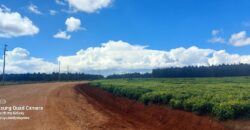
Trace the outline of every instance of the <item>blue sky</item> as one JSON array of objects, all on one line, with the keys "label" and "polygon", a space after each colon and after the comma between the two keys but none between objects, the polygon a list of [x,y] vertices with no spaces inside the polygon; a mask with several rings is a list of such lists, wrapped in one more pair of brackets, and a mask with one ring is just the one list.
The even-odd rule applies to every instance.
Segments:
[{"label": "blue sky", "polygon": [[[10,12],[17,12],[23,16],[27,17],[39,28],[39,32],[33,35],[21,36],[8,38],[0,37],[0,44],[5,43],[9,45],[9,50],[19,47],[28,50],[33,57],[42,58],[52,63],[56,63],[59,56],[72,56],[81,49],[85,50],[90,47],[99,47],[111,40],[116,41],[121,40],[131,45],[149,46],[146,49],[167,51],[181,47],[188,48],[195,46],[199,48],[217,50],[215,51],[224,50],[229,54],[250,55],[250,43],[247,34],[250,36],[250,0],[211,0],[207,1],[195,0],[159,0],[155,1],[151,0],[112,0],[107,7],[103,7],[93,12],[84,11],[70,6],[70,0],[62,1],[65,5],[58,5],[55,0],[1,0],[0,4],[4,5],[12,10]],[[80,20],[82,29],[69,33],[72,37],[68,40],[55,38],[53,37],[57,32],[66,30],[65,20],[70,17],[74,17]],[[235,46],[236,42],[230,44],[230,40],[233,34],[237,34],[245,30],[246,36],[241,39],[235,39],[246,44]],[[41,14],[32,13],[28,8],[31,4],[36,5]],[[224,39],[219,42],[208,42],[214,37]],[[50,15],[48,10],[53,10],[57,11],[56,15]],[[213,35],[211,34],[213,30],[218,32]],[[68,12],[74,10],[75,12]]]}]

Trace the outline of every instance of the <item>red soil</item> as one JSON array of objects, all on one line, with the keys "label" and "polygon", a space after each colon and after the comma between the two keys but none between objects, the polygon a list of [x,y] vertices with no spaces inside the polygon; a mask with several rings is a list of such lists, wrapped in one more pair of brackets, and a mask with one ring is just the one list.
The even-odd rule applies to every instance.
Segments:
[{"label": "red soil", "polygon": [[126,98],[113,96],[112,94],[97,88],[91,87],[86,84],[82,85],[79,85],[75,87],[77,91],[85,95],[91,104],[101,112],[106,114],[113,118],[108,118],[108,123],[105,124],[105,128],[126,129],[128,128],[133,129],[166,130],[226,130],[226,128],[221,124],[208,117],[203,117],[195,115],[191,113],[172,109],[155,105],[146,106],[143,104]]}]

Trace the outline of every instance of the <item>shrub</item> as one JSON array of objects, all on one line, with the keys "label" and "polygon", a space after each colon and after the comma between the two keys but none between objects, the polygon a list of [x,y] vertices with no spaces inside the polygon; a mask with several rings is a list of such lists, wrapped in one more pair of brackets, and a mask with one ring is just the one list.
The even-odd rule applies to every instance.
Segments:
[{"label": "shrub", "polygon": [[184,110],[189,111],[191,111],[197,114],[207,114],[211,112],[212,110],[213,105],[210,101],[206,100],[201,97],[193,97],[188,99],[187,99],[183,101],[183,104]]},{"label": "shrub", "polygon": [[146,104],[152,103],[157,104],[162,104],[167,105],[172,97],[172,94],[167,92],[149,92],[151,93],[147,93],[141,96],[143,97],[140,98],[140,102],[141,101]]},{"label": "shrub", "polygon": [[240,117],[248,117],[249,119],[250,111],[250,103],[248,102],[243,101],[239,101],[235,100],[236,101],[231,101],[225,102],[215,105],[215,107],[213,109],[213,113],[219,120],[234,119]]},{"label": "shrub", "polygon": [[215,105],[215,106],[212,111],[213,115],[214,115],[220,120],[225,120],[230,118],[234,118],[235,115],[234,110],[231,105],[230,105],[227,103],[223,103],[219,104]]},{"label": "shrub", "polygon": [[180,99],[171,99],[170,102],[170,106],[173,108],[179,109],[183,109],[183,101]]},{"label": "shrub", "polygon": [[142,88],[135,88],[119,87],[107,87],[106,89],[111,92],[115,95],[118,96],[122,96],[127,97],[131,99],[136,99],[136,100],[138,99],[144,94],[151,91],[150,89]]},{"label": "shrub", "polygon": [[203,99],[197,99],[194,103],[192,109],[193,112],[199,114],[207,114],[211,112],[212,110],[213,104],[208,101],[207,101]]},{"label": "shrub", "polygon": [[184,110],[188,111],[192,111],[193,104],[193,100],[188,99],[183,101],[183,106]]}]

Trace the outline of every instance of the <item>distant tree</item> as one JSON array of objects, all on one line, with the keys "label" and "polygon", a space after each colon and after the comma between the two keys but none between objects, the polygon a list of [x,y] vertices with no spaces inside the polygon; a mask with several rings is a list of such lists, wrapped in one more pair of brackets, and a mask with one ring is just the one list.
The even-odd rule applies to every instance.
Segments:
[{"label": "distant tree", "polygon": [[143,73],[145,74],[137,73],[127,73],[125,74],[116,74],[108,76],[107,75],[107,79],[111,79],[126,78],[150,78],[153,76],[149,73]]},{"label": "distant tree", "polygon": [[[5,80],[8,81],[14,81],[16,82],[21,81],[57,81],[58,79],[59,74],[57,73],[46,74],[46,73],[28,73],[24,74],[6,74],[6,76]],[[88,80],[92,80],[105,78],[101,75],[95,75],[80,73],[61,73],[60,76],[60,80],[63,81],[71,81]]]},{"label": "distant tree", "polygon": [[152,77],[156,77],[160,78],[167,77],[217,77],[236,76],[250,76],[250,65],[248,64],[235,64],[229,65],[221,64],[223,65],[213,66],[199,66],[201,67],[196,66],[178,67],[163,68],[159,69],[154,69],[152,72]]}]

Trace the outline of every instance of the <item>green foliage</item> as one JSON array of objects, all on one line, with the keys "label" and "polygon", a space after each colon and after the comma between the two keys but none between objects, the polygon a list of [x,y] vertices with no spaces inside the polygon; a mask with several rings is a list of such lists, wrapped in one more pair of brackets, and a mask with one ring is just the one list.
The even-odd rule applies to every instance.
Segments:
[{"label": "green foliage", "polygon": [[140,102],[141,101],[146,104],[152,103],[155,104],[163,104],[167,105],[172,97],[173,97],[171,93],[165,92],[150,92],[152,93],[147,93],[141,96],[143,97],[140,98]]},{"label": "green foliage", "polygon": [[188,98],[183,102],[184,108],[184,110],[189,111],[191,111],[197,114],[207,114],[211,112],[212,110],[213,105],[210,101],[206,100],[201,97],[195,97],[193,98]]},{"label": "green foliage", "polygon": [[170,106],[173,108],[179,109],[183,109],[183,101],[180,99],[171,99],[170,102]]},{"label": "green foliage", "polygon": [[[152,77],[157,78],[179,77],[218,77],[237,76],[250,76],[250,64],[232,64],[228,65],[224,64],[225,65],[207,66],[195,66],[177,67],[170,67],[165,68],[153,69],[152,73]],[[122,75],[118,76],[112,76],[115,77],[122,77]],[[142,74],[141,79],[143,76]]]},{"label": "green foliage", "polygon": [[111,84],[107,85],[104,85],[100,83],[96,82],[93,82],[89,84],[96,87],[100,87],[105,90],[112,93],[117,96],[121,96],[128,97],[128,98],[138,100],[142,95],[151,91],[151,90],[146,88],[140,87],[133,88],[124,86],[123,85],[115,86]]},{"label": "green foliage", "polygon": [[213,115],[214,115],[220,119],[220,120],[233,119],[241,117],[248,117],[249,119],[250,115],[250,103],[245,101],[241,101],[233,100],[234,101],[223,102],[219,104],[215,105],[215,107],[213,109]]},{"label": "green foliage", "polygon": [[[6,74],[5,77],[5,81],[10,82],[38,82],[55,81],[59,81],[57,80],[64,81],[73,81],[90,80],[94,80],[101,79],[105,78],[101,75],[95,75],[80,73],[54,73],[54,72],[49,74],[45,73],[34,73],[16,74]],[[3,76],[1,75],[0,75],[1,78]]]},{"label": "green foliage", "polygon": [[250,77],[229,77],[225,78],[182,78],[160,79],[128,79],[98,80],[90,82],[90,86],[95,86],[101,88],[118,96],[122,96],[137,100],[142,102],[146,104],[153,104],[166,105],[176,109],[179,109],[192,112],[198,114],[204,115],[205,114],[214,116],[220,120],[234,119],[239,118],[250,118]]}]

